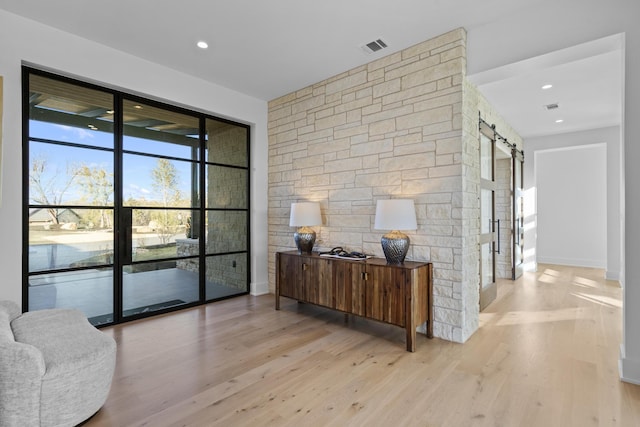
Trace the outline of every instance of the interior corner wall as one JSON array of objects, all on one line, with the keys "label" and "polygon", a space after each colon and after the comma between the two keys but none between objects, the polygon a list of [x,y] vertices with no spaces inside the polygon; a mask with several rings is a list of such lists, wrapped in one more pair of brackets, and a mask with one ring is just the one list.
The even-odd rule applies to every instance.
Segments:
[{"label": "interior corner wall", "polygon": [[[356,250],[383,257],[379,239],[383,233],[373,229],[376,200],[388,198],[407,197],[415,200],[419,230],[410,233],[411,246],[407,259],[431,261],[434,266],[434,336],[463,343],[477,327],[478,308],[467,301],[478,299],[478,277],[465,279],[465,264],[476,261],[466,253],[465,204],[470,198],[463,193],[463,176],[470,153],[465,152],[462,143],[462,90],[465,61],[466,31],[458,29],[271,101],[269,105],[269,281],[271,292],[275,283],[275,255],[277,251],[294,249],[292,228],[288,226],[291,203],[305,200],[320,201],[324,225],[315,228],[318,234],[316,250],[340,246],[350,251]],[[475,280],[473,289],[467,285]]]},{"label": "interior corner wall", "polygon": [[3,201],[0,207],[0,230],[5,246],[10,247],[0,258],[0,269],[3,275],[0,298],[22,303],[22,237],[21,233],[22,215],[22,124],[21,67],[24,63],[69,76],[181,106],[190,108],[251,125],[251,269],[251,293],[263,293],[267,291],[267,234],[267,197],[267,163],[259,160],[267,158],[267,103],[263,101],[181,73],[105,46],[0,10],[0,73],[4,81],[4,107],[1,176]]},{"label": "interior corner wall", "polygon": [[[529,214],[527,220],[530,225],[524,240],[527,265],[535,266],[539,262],[551,262],[561,264],[578,265],[605,269],[606,278],[619,281],[621,276],[622,214],[620,209],[622,188],[621,177],[621,151],[620,128],[615,126],[605,128],[526,139],[527,159],[524,170],[525,180],[525,193],[533,195],[526,198],[526,210]],[[536,181],[540,179],[539,175],[545,173],[536,162],[536,153],[547,153],[551,156],[560,156],[564,152],[558,150],[605,144],[602,157],[606,157],[606,174],[603,178],[605,187],[604,200],[596,201],[594,208],[603,207],[606,220],[601,233],[594,233],[584,229],[584,250],[592,246],[597,246],[585,253],[593,255],[579,256],[583,251],[572,250],[571,248],[562,249],[565,245],[551,243],[562,253],[550,252],[539,246],[539,235],[543,230],[538,230],[538,223],[542,227],[545,219],[538,217],[537,197],[543,197],[539,193]],[[545,172],[557,176],[559,184],[556,188],[563,189],[560,184],[574,181],[575,168],[568,167]],[[588,176],[597,173],[604,173],[604,169],[600,171],[584,171]],[[574,211],[572,216],[583,216],[583,211]],[[596,256],[602,248],[605,254],[601,257]],[[553,217],[545,221],[556,221]],[[579,149],[574,155],[580,155]],[[592,196],[589,201],[594,202]]]}]

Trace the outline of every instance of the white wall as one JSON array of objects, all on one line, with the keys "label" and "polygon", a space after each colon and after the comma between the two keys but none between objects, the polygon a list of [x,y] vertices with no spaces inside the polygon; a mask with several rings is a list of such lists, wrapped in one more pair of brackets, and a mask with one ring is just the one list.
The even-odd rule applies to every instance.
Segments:
[{"label": "white wall", "polygon": [[227,118],[251,125],[252,197],[252,228],[251,291],[255,293],[264,292],[267,288],[266,248],[267,210],[266,194],[267,170],[267,103],[259,100],[149,62],[0,10],[0,73],[4,78],[4,100],[2,158],[2,199],[0,207],[0,234],[2,238],[3,252],[0,262],[2,277],[0,281],[0,299],[8,299],[21,303],[22,293],[21,271],[22,259],[22,199],[21,66],[23,62],[108,86]]},{"label": "white wall", "polygon": [[538,263],[547,263],[602,268],[606,268],[607,262],[607,217],[606,144],[595,144],[576,147],[535,151],[534,159],[537,215],[537,233],[536,256]]},{"label": "white wall", "polygon": [[617,0],[613,3],[596,0],[546,0],[533,3],[528,10],[521,10],[502,17],[499,23],[489,22],[484,26],[468,30],[468,73],[473,74],[492,69],[610,35],[624,33],[625,45],[625,73],[623,137],[622,156],[624,160],[624,197],[620,203],[624,208],[622,212],[623,251],[621,255],[621,281],[624,287],[623,320],[623,340],[620,353],[620,372],[623,380],[640,384],[640,224],[637,220],[640,216],[640,194],[634,184],[640,182],[640,129],[640,57],[640,27],[637,23],[637,18],[640,14],[640,3],[636,0]]},{"label": "white wall", "polygon": [[[622,215],[620,204],[622,185],[621,180],[620,127],[610,127],[594,130],[527,139],[524,174],[526,231],[525,240],[526,266],[532,271],[537,261],[604,268],[606,277],[610,279],[619,280],[621,276],[621,245]],[[588,232],[569,241],[560,236],[579,224],[588,227]],[[588,197],[582,201],[574,199],[572,203],[568,203],[577,191],[588,191]],[[605,221],[597,231],[593,229],[599,217]],[[569,204],[561,209],[554,209],[553,203]],[[592,186],[599,186],[596,193],[589,192]],[[576,219],[569,224],[569,219],[560,220],[563,216]],[[583,203],[587,203],[581,211],[577,208]],[[555,214],[539,213],[541,209]],[[540,159],[546,160],[544,164],[537,164]],[[541,201],[548,206],[539,206]],[[600,194],[601,200],[594,200]],[[595,166],[596,161],[603,167]],[[607,186],[601,188],[599,182]]]}]

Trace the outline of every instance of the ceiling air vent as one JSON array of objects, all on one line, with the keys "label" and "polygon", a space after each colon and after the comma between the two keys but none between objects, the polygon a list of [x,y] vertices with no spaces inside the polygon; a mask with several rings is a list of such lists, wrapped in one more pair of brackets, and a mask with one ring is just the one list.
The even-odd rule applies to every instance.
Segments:
[{"label": "ceiling air vent", "polygon": [[381,39],[378,39],[361,46],[365,53],[369,54],[374,53],[387,47],[387,43],[385,42]]},{"label": "ceiling air vent", "polygon": [[548,110],[553,110],[559,108],[559,104],[557,103],[551,103],[553,104],[549,104],[545,105],[545,108]]}]

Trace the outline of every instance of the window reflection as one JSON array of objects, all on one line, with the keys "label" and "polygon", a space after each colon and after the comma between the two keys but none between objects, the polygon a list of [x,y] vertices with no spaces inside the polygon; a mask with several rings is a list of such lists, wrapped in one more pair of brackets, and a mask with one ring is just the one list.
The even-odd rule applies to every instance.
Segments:
[{"label": "window reflection", "polygon": [[141,103],[125,100],[123,104],[123,115],[124,129],[123,150],[185,159],[198,160],[199,135],[199,121],[197,117],[181,114]]}]

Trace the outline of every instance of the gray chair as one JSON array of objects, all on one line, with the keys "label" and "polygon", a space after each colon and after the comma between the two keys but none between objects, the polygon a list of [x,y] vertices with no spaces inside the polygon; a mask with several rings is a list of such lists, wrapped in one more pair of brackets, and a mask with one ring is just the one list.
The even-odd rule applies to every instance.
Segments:
[{"label": "gray chair", "polygon": [[112,338],[95,328],[81,311],[72,309],[51,309],[21,313],[18,305],[9,301],[0,301],[0,426],[6,427],[55,426],[74,426],[88,419],[102,407],[106,400],[110,389],[115,367],[116,353],[116,343]]}]

